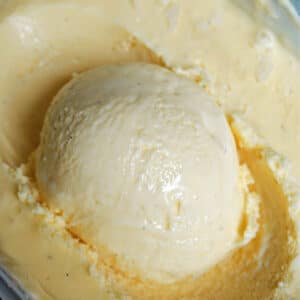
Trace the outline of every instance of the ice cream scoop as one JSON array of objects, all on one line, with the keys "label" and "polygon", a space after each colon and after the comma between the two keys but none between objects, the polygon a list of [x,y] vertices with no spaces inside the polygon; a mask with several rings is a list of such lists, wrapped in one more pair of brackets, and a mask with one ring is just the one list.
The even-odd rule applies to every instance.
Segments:
[{"label": "ice cream scoop", "polygon": [[83,240],[97,248],[103,260],[112,261],[123,272],[162,282],[171,282],[190,275],[198,276],[214,265],[238,246],[238,230],[242,216],[244,203],[238,180],[239,164],[234,140],[224,115],[214,102],[196,84],[161,67],[148,64],[125,64],[104,66],[78,75],[58,93],[48,111],[41,135],[41,142],[36,154],[36,175],[41,194],[49,206],[64,213],[73,232]]}]

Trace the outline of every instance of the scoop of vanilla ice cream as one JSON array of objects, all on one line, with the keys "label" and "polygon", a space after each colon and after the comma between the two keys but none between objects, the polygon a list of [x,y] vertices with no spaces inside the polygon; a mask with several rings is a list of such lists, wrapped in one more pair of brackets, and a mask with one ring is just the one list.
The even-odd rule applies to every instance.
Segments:
[{"label": "scoop of vanilla ice cream", "polygon": [[199,275],[220,260],[236,247],[243,206],[243,201],[238,184],[238,160],[234,140],[224,115],[214,102],[194,83],[158,66],[143,64],[110,65],[89,71],[77,76],[58,93],[47,114],[41,136],[41,142],[36,154],[36,174],[41,193],[51,207],[62,210],[72,228],[81,238],[98,249],[105,261],[105,254],[116,257],[115,263],[125,272],[132,272],[146,278],[166,282],[177,280],[188,275]]}]

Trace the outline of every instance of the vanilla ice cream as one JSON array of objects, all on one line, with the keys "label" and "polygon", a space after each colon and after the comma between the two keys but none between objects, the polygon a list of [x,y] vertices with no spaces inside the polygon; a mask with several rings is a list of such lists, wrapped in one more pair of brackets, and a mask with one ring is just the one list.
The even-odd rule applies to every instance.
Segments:
[{"label": "vanilla ice cream", "polygon": [[69,220],[71,228],[83,239],[100,248],[104,247],[110,255],[117,255],[117,262],[125,272],[133,274],[135,269],[145,277],[162,281],[173,281],[189,275],[198,276],[224,257],[238,245],[238,228],[242,218],[244,203],[238,180],[239,166],[234,140],[224,115],[214,102],[196,84],[161,67],[147,64],[105,65],[77,76],[58,93],[46,116],[36,160],[36,174],[41,193],[51,207],[62,210]]},{"label": "vanilla ice cream", "polygon": [[[0,267],[5,269],[33,299],[50,300],[158,300],[241,300],[300,300],[300,103],[299,99],[300,73],[300,59],[295,52],[298,48],[284,42],[288,39],[297,41],[300,19],[289,1],[262,0],[214,0],[206,1],[184,0],[42,0],[0,0]],[[286,37],[271,29],[280,27],[281,31],[290,26]],[[240,7],[249,6],[248,16]]]}]

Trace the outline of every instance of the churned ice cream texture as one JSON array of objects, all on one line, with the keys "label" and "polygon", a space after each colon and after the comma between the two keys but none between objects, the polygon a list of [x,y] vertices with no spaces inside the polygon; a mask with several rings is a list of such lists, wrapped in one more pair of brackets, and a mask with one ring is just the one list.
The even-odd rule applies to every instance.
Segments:
[{"label": "churned ice cream texture", "polygon": [[117,262],[123,271],[163,282],[178,280],[188,275],[198,276],[222,259],[239,244],[238,230],[242,219],[244,202],[239,181],[239,164],[234,140],[225,116],[213,101],[193,82],[158,66],[146,64],[126,64],[106,66],[78,75],[60,91],[49,108],[41,135],[41,143],[36,154],[36,174],[40,191],[43,197],[51,207],[62,210],[69,221],[73,231],[84,240],[100,248],[105,248],[110,255],[117,255]]},{"label": "churned ice cream texture", "polygon": [[[300,64],[298,57],[280,42],[285,39],[275,34],[227,0],[195,1],[130,1],[108,0],[72,1],[0,0],[0,45],[0,88],[0,229],[0,264],[35,298],[48,300],[117,299],[220,299],[225,300],[300,299],[299,236],[300,228],[299,155],[300,109],[298,95]],[[279,24],[283,18],[273,6],[275,1],[251,1],[255,8]],[[74,72],[80,73],[104,64],[145,62],[163,66],[173,71],[147,65],[107,66],[78,75],[57,94]],[[297,27],[298,19],[294,11],[287,9],[286,13],[292,12],[291,22]],[[226,114],[228,125],[225,118],[212,101],[216,102]],[[289,7],[289,1],[279,1],[279,5]],[[140,69],[122,76],[126,70]],[[290,164],[279,152],[289,157]],[[188,82],[172,73],[188,78]],[[24,251],[26,245],[30,245],[30,251]],[[55,97],[45,118],[45,113]]]}]

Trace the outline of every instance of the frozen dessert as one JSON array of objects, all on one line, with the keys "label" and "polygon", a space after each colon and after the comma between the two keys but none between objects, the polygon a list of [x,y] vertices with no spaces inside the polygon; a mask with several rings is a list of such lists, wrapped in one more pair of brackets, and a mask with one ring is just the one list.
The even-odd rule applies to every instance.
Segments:
[{"label": "frozen dessert", "polygon": [[238,180],[239,170],[237,153],[232,135],[224,115],[214,102],[194,83],[158,66],[143,64],[127,64],[102,67],[77,76],[58,93],[46,116],[36,160],[36,174],[39,187],[43,197],[52,207],[61,209],[70,220],[72,231],[100,249],[104,247],[109,253],[117,255],[116,262],[128,273],[134,274],[134,270],[148,278],[163,281],[174,281],[189,275],[197,276],[215,264],[238,245],[238,228],[242,218],[244,203]]},{"label": "frozen dessert", "polygon": [[[222,0],[202,1],[76,0],[72,1],[0,0],[0,46],[0,86],[0,263],[34,299],[58,300],[101,299],[222,299],[226,300],[245,299],[300,299],[300,188],[300,129],[298,122],[300,117],[299,86],[300,61],[295,49],[284,43],[282,37],[256,19],[246,14],[234,1]],[[253,1],[253,8],[278,21],[280,16],[271,1]],[[295,27],[299,25],[297,15],[288,1],[278,1]]]}]

